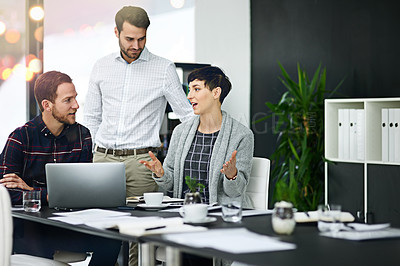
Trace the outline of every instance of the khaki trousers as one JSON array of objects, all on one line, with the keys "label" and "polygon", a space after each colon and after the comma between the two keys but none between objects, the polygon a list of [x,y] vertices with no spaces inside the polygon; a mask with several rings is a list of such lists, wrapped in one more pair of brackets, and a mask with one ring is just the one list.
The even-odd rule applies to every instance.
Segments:
[{"label": "khaki trousers", "polygon": [[[143,165],[138,161],[141,160],[152,161],[148,153],[144,154],[137,155],[121,156],[115,156],[111,154],[100,153],[96,151],[94,155],[93,161],[97,163],[98,162],[122,162],[125,164],[126,186],[126,197],[137,196],[141,196],[145,192],[151,192],[158,191],[158,187],[155,181],[153,180],[151,171],[150,171]],[[129,266],[138,266],[138,247],[137,243],[130,242],[129,247],[130,245],[129,258]]]},{"label": "khaki trousers", "polygon": [[158,191],[158,187],[155,181],[153,180],[151,171],[150,171],[143,165],[139,163],[139,160],[143,160],[150,161],[151,159],[147,153],[145,154],[125,156],[116,156],[109,154],[102,153],[95,151],[93,162],[122,162],[125,164],[126,186],[126,197],[137,196],[141,196],[145,192],[151,192]]}]

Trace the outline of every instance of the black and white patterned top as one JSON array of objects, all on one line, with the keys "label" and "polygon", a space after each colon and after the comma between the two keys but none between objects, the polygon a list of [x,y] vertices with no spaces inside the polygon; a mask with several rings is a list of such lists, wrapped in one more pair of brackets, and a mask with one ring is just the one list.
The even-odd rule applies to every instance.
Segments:
[{"label": "black and white patterned top", "polygon": [[[206,134],[202,133],[197,130],[194,138],[188,153],[185,160],[184,169],[184,177],[188,176],[197,180],[197,182],[203,184],[205,187],[203,191],[199,191],[201,195],[203,203],[209,203],[209,170],[211,157],[214,145],[216,140],[218,136],[219,131],[210,134]],[[189,189],[185,182],[185,177],[184,179],[183,190],[183,197],[189,190]]]}]

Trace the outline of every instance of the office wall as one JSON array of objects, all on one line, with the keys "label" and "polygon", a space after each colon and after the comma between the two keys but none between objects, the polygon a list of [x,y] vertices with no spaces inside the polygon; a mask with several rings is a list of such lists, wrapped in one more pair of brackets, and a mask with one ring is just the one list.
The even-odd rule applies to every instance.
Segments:
[{"label": "office wall", "polygon": [[[296,70],[297,61],[310,73],[314,73],[319,63],[327,68],[327,88],[333,89],[342,78],[346,78],[336,98],[343,97],[398,97],[400,93],[400,79],[398,63],[400,59],[400,36],[398,32],[400,25],[397,0],[327,0],[323,1],[313,0],[251,0],[251,66],[252,70],[251,81],[251,118],[258,118],[269,111],[264,103],[268,101],[276,103],[283,92],[283,87],[278,79],[281,72],[276,61],[280,61],[292,77],[297,81]],[[275,148],[276,138],[271,131],[274,121],[270,119],[264,123],[254,124],[253,129],[256,143],[255,155],[269,157]]]},{"label": "office wall", "polygon": [[221,107],[246,126],[250,126],[250,75],[251,71],[250,66],[250,0],[196,0],[195,5],[195,56],[196,62],[203,63],[209,63],[221,67],[229,77],[232,83],[232,90]]}]

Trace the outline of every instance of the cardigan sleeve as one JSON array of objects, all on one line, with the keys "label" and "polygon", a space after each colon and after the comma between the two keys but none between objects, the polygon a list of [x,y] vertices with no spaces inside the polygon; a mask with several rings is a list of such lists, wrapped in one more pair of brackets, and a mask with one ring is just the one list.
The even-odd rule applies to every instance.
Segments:
[{"label": "cardigan sleeve", "polygon": [[[250,176],[251,171],[253,154],[254,146],[254,135],[249,129],[242,137],[238,142],[231,144],[229,150],[237,150],[236,160],[237,176],[236,180],[229,180],[224,175],[223,185],[225,194],[231,198],[242,197],[245,193]],[[236,145],[236,147],[232,147],[231,145]],[[230,159],[231,154],[228,154]]]}]

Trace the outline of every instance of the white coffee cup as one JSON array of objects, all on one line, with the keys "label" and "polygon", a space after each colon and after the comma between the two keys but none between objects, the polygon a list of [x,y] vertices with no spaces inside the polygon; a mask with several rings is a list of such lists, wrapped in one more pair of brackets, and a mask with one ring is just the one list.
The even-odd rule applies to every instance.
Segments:
[{"label": "white coffee cup", "polygon": [[143,194],[146,205],[153,206],[158,206],[162,204],[163,198],[163,192],[148,192]]},{"label": "white coffee cup", "polygon": [[180,208],[180,215],[184,218],[185,222],[200,222],[205,220],[207,216],[208,212],[208,205],[206,204],[187,204]]}]

